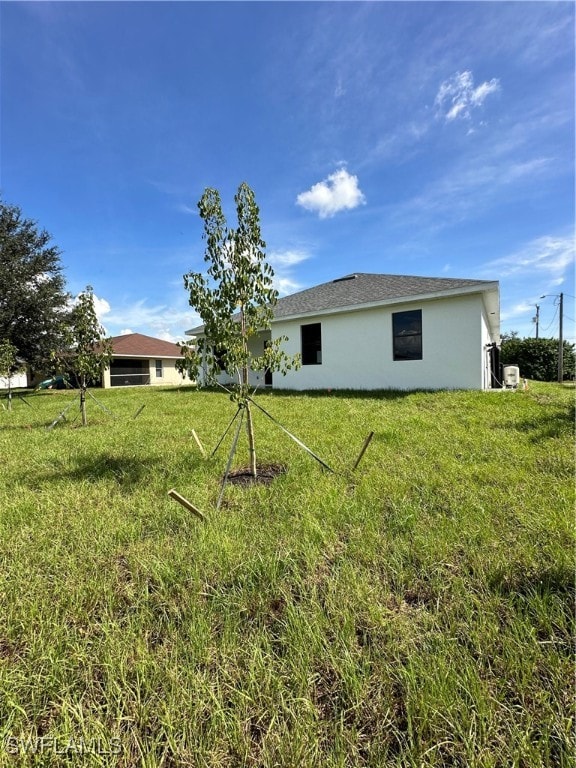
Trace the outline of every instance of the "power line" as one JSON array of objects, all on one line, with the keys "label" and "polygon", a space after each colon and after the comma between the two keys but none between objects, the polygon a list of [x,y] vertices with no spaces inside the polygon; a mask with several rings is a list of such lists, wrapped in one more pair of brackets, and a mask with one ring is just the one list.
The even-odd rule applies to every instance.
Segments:
[{"label": "power line", "polygon": [[542,330],[546,331],[553,325],[555,321],[558,314],[559,305],[557,303],[554,315],[552,319],[548,325]]}]

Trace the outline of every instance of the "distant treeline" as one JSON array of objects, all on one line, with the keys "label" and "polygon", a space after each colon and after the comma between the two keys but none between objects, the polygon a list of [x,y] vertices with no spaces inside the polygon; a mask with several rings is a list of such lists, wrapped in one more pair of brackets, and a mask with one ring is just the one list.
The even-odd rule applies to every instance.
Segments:
[{"label": "distant treeline", "polygon": [[[558,362],[559,340],[552,338],[519,338],[516,332],[502,336],[501,357],[502,365],[517,365],[523,378],[539,381],[556,381],[558,377]],[[564,340],[563,345],[563,375],[565,380],[570,380],[574,378],[575,370],[575,345]]]}]

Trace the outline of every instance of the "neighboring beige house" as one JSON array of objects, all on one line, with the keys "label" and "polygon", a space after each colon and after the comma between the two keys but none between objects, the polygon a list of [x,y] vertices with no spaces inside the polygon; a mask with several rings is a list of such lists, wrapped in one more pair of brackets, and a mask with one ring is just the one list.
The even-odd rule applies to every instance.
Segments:
[{"label": "neighboring beige house", "polygon": [[[283,376],[250,372],[250,384],[297,390],[339,388],[360,389],[480,389],[501,388],[499,352],[500,334],[499,285],[497,281],[357,273],[342,277],[279,299],[270,329],[249,341],[254,354],[261,355],[268,340],[283,336],[288,338],[281,347],[290,355],[301,353],[302,367]],[[200,337],[205,329],[201,326],[185,332],[189,336]],[[222,373],[221,383],[225,384],[227,377]]]},{"label": "neighboring beige house", "polygon": [[175,368],[176,361],[181,358],[181,350],[176,344],[138,333],[133,333],[111,338],[113,353],[110,367],[106,369],[103,375],[103,387],[155,385],[178,385],[183,383],[184,378]]}]

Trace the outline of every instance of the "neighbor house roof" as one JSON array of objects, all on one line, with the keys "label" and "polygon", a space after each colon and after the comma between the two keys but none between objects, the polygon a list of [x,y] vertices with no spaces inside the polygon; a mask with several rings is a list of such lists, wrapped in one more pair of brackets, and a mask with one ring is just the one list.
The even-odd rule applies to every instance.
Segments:
[{"label": "neighbor house roof", "polygon": [[[274,321],[295,317],[362,308],[363,305],[370,306],[420,298],[430,298],[493,290],[498,287],[496,281],[448,278],[437,278],[386,274],[354,273],[279,299],[274,310]],[[204,325],[185,332],[189,335],[199,335],[203,333]]]},{"label": "neighbor house roof", "polygon": [[181,348],[177,345],[173,343],[138,333],[132,333],[114,337],[111,338],[114,357],[136,357],[159,358],[181,358]]}]

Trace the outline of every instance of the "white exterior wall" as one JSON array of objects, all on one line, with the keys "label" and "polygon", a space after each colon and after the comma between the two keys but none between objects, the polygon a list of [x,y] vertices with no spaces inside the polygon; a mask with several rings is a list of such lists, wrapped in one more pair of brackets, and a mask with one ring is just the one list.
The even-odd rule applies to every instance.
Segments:
[{"label": "white exterior wall", "polygon": [[[263,354],[265,342],[271,338],[271,333],[269,332],[263,332],[249,339],[248,346],[250,353],[252,357],[259,357]],[[264,371],[255,372],[249,369],[249,382],[251,387],[256,388],[264,388]],[[238,383],[238,376],[233,377],[223,372],[218,378],[219,383],[225,386]]]},{"label": "white exterior wall", "polygon": [[[290,321],[276,321],[272,327],[273,338],[284,335],[290,340],[281,347],[290,355],[301,352],[300,325],[321,322],[322,364],[302,366],[298,371],[289,371],[285,377],[274,373],[274,387],[298,390],[338,388],[365,389],[480,389],[486,387],[484,344],[490,342],[481,294],[469,294],[425,301],[416,301],[336,314],[317,315]],[[422,340],[423,360],[393,361],[392,312],[422,309]]]},{"label": "white exterior wall", "polygon": [[10,377],[10,383],[7,377],[0,377],[0,390],[7,390],[10,384],[10,389],[21,388],[27,388],[28,384],[27,375],[26,373],[18,373]]}]

